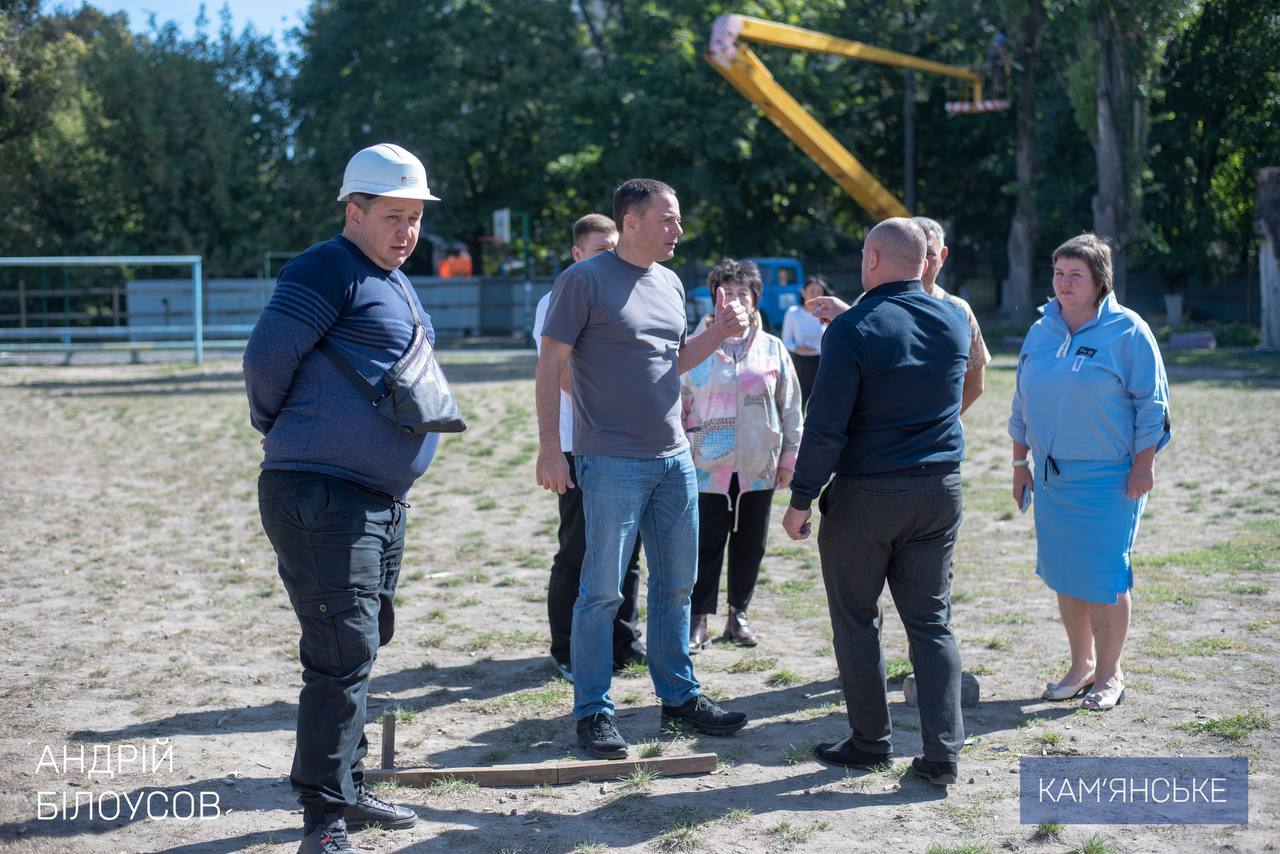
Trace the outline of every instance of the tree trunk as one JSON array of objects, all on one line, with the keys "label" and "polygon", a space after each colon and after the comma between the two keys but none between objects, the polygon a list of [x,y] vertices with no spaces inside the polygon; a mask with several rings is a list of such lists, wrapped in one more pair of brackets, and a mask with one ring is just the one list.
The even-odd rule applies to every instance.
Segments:
[{"label": "tree trunk", "polygon": [[1115,19],[1109,14],[1096,21],[1091,28],[1099,47],[1100,58],[1095,92],[1097,121],[1095,146],[1098,186],[1092,201],[1094,232],[1110,244],[1113,252],[1114,288],[1117,300],[1124,302],[1127,279],[1125,250],[1130,232],[1130,184],[1126,162],[1126,144],[1125,119],[1131,113],[1132,100],[1128,69],[1124,54],[1124,38]]},{"label": "tree trunk", "polygon": [[1043,29],[1043,0],[1032,0],[1027,5],[1026,14],[1015,29],[1019,59],[1023,67],[1018,79],[1016,111],[1015,166],[1017,187],[1017,200],[1007,242],[1008,273],[1001,301],[1002,313],[1011,318],[1024,318],[1030,315],[1038,301],[1034,297],[1038,227],[1038,215],[1036,205],[1037,166],[1036,113],[1036,59]]},{"label": "tree trunk", "polygon": [[1258,170],[1256,174],[1257,185],[1256,212],[1257,228],[1262,238],[1259,253],[1261,300],[1262,347],[1267,348],[1280,348],[1280,167],[1269,167]]}]

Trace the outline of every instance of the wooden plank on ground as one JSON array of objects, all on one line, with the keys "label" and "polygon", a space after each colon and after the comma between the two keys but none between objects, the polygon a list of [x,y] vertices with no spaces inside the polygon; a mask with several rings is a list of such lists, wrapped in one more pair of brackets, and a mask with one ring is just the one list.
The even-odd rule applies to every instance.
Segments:
[{"label": "wooden plank on ground", "polygon": [[681,756],[615,760],[566,760],[541,763],[501,765],[481,767],[376,769],[366,769],[365,776],[369,782],[392,782],[398,785],[424,787],[445,779],[458,779],[489,787],[572,783],[584,780],[616,780],[627,776],[640,768],[645,768],[660,776],[672,776],[712,772],[716,768],[717,758],[714,752]]}]

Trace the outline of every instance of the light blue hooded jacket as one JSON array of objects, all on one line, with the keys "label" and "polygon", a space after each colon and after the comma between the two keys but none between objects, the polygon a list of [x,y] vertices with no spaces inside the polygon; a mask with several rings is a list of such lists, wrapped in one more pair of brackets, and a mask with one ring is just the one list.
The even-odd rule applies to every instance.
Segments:
[{"label": "light blue hooded jacket", "polygon": [[1057,298],[1040,309],[1043,316],[1033,324],[1023,342],[1019,358],[1008,432],[1013,441],[1029,446],[1037,459],[1086,460],[1106,461],[1128,459],[1154,445],[1157,451],[1170,441],[1171,429],[1168,381],[1158,345],[1147,323],[1108,294],[1099,306],[1096,316],[1072,333],[1061,316]]}]

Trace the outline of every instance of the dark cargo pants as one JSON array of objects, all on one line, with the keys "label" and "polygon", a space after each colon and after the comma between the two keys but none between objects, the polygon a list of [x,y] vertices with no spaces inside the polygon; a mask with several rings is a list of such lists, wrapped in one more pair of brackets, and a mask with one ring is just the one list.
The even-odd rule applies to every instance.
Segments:
[{"label": "dark cargo pants", "polygon": [[364,777],[362,762],[368,748],[364,730],[369,678],[379,647],[390,641],[394,630],[393,600],[403,556],[405,522],[404,505],[390,496],[335,477],[315,473],[268,470],[259,478],[259,505],[262,523],[278,557],[278,570],[301,627],[299,651],[304,683],[299,696],[296,744],[291,782],[310,824],[348,804],[354,804]]}]

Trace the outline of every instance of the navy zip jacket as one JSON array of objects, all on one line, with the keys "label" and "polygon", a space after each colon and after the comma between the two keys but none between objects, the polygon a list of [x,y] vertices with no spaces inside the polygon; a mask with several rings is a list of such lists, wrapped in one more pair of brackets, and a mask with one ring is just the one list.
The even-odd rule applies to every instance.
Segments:
[{"label": "navy zip jacket", "polygon": [[959,305],[927,294],[920,279],[882,284],[868,292],[858,304],[834,319],[824,336],[822,358],[809,401],[792,489],[791,506],[807,510],[832,475],[883,477],[956,471],[963,456],[963,435],[959,417],[970,338],[968,318]]}]

